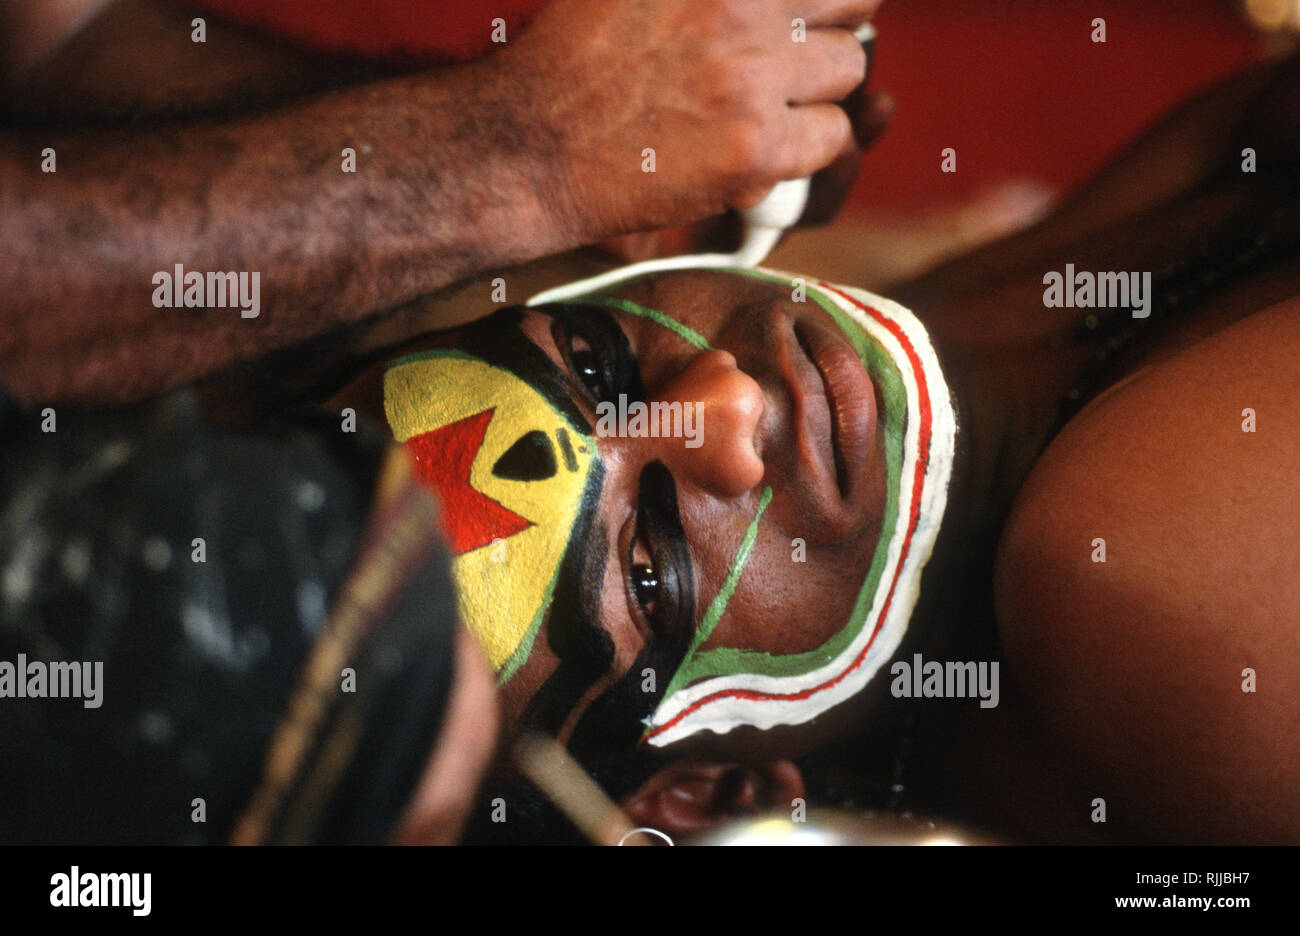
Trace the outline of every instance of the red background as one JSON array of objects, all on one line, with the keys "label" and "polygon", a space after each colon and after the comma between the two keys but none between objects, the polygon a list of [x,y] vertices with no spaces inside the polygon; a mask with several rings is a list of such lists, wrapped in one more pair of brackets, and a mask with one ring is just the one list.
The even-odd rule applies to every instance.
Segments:
[{"label": "red background", "polygon": [[[849,204],[902,211],[937,200],[954,202],[988,185],[1011,178],[1036,180],[1062,191],[1077,183],[1169,106],[1220,76],[1239,70],[1259,57],[1263,40],[1246,26],[1229,0],[887,0],[875,20],[880,34],[873,86],[891,91],[899,103],[893,126],[870,157]],[[545,0],[397,0],[361,3],[347,0],[200,0],[200,5],[305,44],[337,51],[438,59],[471,57],[490,48],[491,18],[504,17],[511,35]],[[958,172],[946,175],[937,171],[942,148],[958,150]],[[1107,42],[1098,45],[1090,39],[1094,17],[1106,19]]]}]

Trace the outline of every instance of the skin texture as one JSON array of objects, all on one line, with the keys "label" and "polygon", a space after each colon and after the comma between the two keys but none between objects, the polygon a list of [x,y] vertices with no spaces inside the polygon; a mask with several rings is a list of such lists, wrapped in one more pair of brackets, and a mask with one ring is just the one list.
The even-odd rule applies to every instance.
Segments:
[{"label": "skin texture", "polygon": [[[188,13],[149,2],[111,8],[100,33],[93,22],[68,57],[74,79],[65,79],[59,57],[36,64],[14,52],[8,90],[18,102],[0,134],[0,234],[7,246],[0,285],[8,297],[0,324],[0,366],[12,391],[30,400],[116,401],[137,398],[404,302],[468,276],[631,231],[686,223],[757,202],[777,180],[811,174],[854,148],[851,122],[837,102],[862,82],[866,58],[849,32],[875,10],[875,0],[838,0],[647,4],[633,1],[556,0],[511,44],[481,61],[343,86],[349,69],[283,54],[213,22],[206,44],[190,43]],[[262,313],[251,325],[225,308],[183,313],[153,308],[151,275],[179,262],[194,270],[256,270],[262,275]],[[256,89],[262,108],[231,117],[216,105]],[[128,46],[150,36],[148,56],[108,55],[96,39]],[[808,42],[788,41],[795,8],[808,27]],[[40,152],[50,146],[57,152],[58,172],[42,173]],[[358,172],[340,172],[344,146],[357,150]],[[640,169],[646,145],[658,152],[653,174]],[[17,18],[38,42],[45,33],[30,15]]]},{"label": "skin texture", "polygon": [[[972,443],[964,498],[949,515],[949,535],[963,543],[951,574],[964,581],[963,627],[995,628],[997,645],[959,635],[953,658],[977,659],[1004,652],[1002,704],[995,710],[919,707],[910,787],[935,810],[1033,841],[1296,841],[1294,669],[1253,694],[1242,693],[1242,670],[1263,652],[1277,660],[1296,657],[1293,535],[1297,517],[1294,443],[1295,297],[1300,296],[1300,268],[1294,254],[1220,289],[1204,291],[1152,340],[1137,345],[1109,374],[1112,387],[1055,436],[1058,403],[1106,340],[1080,333],[1076,312],[1042,307],[1042,274],[1070,262],[1088,270],[1158,270],[1197,251],[1211,232],[1250,231],[1297,196],[1285,170],[1300,154],[1294,115],[1300,105],[1300,76],[1295,59],[1247,72],[1180,108],[1051,218],[1015,238],[952,263],[900,291],[947,351],[948,375],[965,405],[965,435]],[[1242,432],[1242,409],[1257,400],[1280,413],[1267,438]],[[1240,148],[1249,143],[1270,156],[1278,175],[1246,177],[1239,172]],[[1091,562],[1094,536],[1123,547],[1102,565]],[[1111,806],[1106,824],[1091,821],[1097,796]]]},{"label": "skin texture", "polygon": [[[999,618],[1010,665],[1023,675],[1027,702],[1038,704],[1044,726],[1091,765],[1091,789],[1108,800],[1111,818],[1129,834],[1154,834],[1183,841],[1297,841],[1300,833],[1293,795],[1300,781],[1295,748],[1300,715],[1295,674],[1295,612],[1300,606],[1297,572],[1300,459],[1300,393],[1294,380],[1278,379],[1300,368],[1300,300],[1254,314],[1154,367],[1144,369],[1075,419],[1035,466],[1013,510],[999,550],[997,588]],[[1242,408],[1249,406],[1270,425],[1242,432]],[[1091,561],[1093,537],[1107,541],[1106,563]],[[1259,676],[1256,692],[1242,691],[1246,667]]]}]

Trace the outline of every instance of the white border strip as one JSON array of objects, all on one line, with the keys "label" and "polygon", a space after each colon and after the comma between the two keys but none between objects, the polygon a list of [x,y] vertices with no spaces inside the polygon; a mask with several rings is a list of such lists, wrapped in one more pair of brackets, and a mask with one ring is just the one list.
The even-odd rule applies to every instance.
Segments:
[{"label": "white border strip", "polygon": [[[948,388],[926,330],[911,312],[897,303],[853,287],[837,287],[898,325],[913,346],[929,385],[931,412],[931,439],[918,523],[884,624],[861,664],[840,682],[807,698],[795,700],[721,698],[707,704],[649,740],[658,748],[706,730],[722,734],[746,724],[762,729],[805,723],[860,692],[893,655],[901,642],[919,596],[921,572],[930,558],[945,508],[955,448],[955,421]],[[878,588],[870,612],[858,633],[834,661],[798,676],[769,676],[754,674],[714,677],[679,690],[661,704],[650,720],[651,729],[667,723],[701,699],[730,689],[792,695],[834,680],[871,640],[884,601],[889,593],[887,586]],[[736,266],[730,255],[699,255],[639,263],[540,293],[527,301],[527,306],[566,300],[609,288],[636,277],[675,270]],[[909,418],[904,441],[899,493],[900,506],[880,582],[893,582],[907,530],[919,447],[919,423]],[[892,357],[904,381],[909,414],[919,411],[918,380],[898,339],[879,322],[839,296],[799,277],[857,321]],[[793,281],[796,276],[757,267],[756,271]]]}]

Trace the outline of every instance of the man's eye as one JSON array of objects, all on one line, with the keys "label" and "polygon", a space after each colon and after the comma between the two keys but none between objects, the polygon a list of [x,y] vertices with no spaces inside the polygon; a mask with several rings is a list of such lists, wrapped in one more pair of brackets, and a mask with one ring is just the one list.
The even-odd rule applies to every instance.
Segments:
[{"label": "man's eye", "polygon": [[615,395],[611,385],[612,375],[609,363],[591,343],[580,334],[570,331],[564,337],[564,342],[561,346],[573,375],[591,396],[594,403],[613,399]]},{"label": "man's eye", "polygon": [[643,526],[644,517],[637,518],[638,528],[630,547],[630,553],[627,567],[633,600],[645,618],[646,623],[654,629],[656,612],[659,608],[663,582],[654,558]]},{"label": "man's eye", "polygon": [[581,387],[581,393],[589,398],[591,405],[606,402],[614,403],[623,393],[633,400],[645,399],[645,389],[641,381],[636,361],[625,334],[607,312],[595,308],[570,307],[553,314],[552,335],[573,382]]},{"label": "man's eye", "polygon": [[668,469],[661,462],[653,461],[642,468],[632,537],[625,558],[627,601],[635,626],[649,631],[648,637],[666,654],[684,653],[693,632],[695,603],[690,554],[678,512],[675,485]]},{"label": "man's eye", "polygon": [[638,563],[632,566],[631,575],[634,594],[637,602],[648,618],[654,612],[659,593],[659,579],[657,571],[650,564]]},{"label": "man's eye", "polygon": [[586,344],[580,339],[574,339],[574,346],[570,351],[570,360],[576,377],[598,402],[607,398],[607,391],[602,367],[596,353],[588,347],[578,348],[577,344]]}]

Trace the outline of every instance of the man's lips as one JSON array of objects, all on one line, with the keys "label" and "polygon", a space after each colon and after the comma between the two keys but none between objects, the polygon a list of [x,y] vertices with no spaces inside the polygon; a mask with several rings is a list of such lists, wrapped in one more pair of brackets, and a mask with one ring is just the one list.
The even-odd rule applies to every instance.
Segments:
[{"label": "man's lips", "polygon": [[777,369],[784,381],[792,407],[789,417],[793,435],[791,440],[796,451],[798,464],[807,477],[815,479],[817,483],[803,486],[820,503],[823,520],[841,514],[843,501],[836,482],[837,472],[832,429],[833,416],[824,383],[809,351],[805,349],[798,338],[792,320],[782,315],[782,341],[776,356]]},{"label": "man's lips", "polygon": [[857,354],[844,339],[814,324],[801,322],[794,329],[800,347],[812,361],[820,378],[820,391],[826,401],[830,417],[825,431],[829,438],[826,444],[833,456],[832,470],[842,499],[851,500],[865,481],[876,428],[877,411],[874,385]]}]

